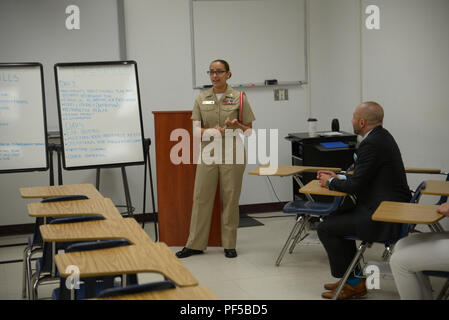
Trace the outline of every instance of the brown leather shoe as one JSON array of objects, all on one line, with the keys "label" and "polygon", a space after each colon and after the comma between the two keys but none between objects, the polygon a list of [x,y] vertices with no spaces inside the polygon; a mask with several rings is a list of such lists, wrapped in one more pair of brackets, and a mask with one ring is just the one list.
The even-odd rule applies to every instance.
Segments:
[{"label": "brown leather shoe", "polygon": [[341,281],[340,279],[339,281],[338,281],[334,283],[330,283],[324,284],[324,289],[332,291],[336,290]]},{"label": "brown leather shoe", "polygon": [[[363,279],[362,282],[355,286],[351,286],[347,283],[345,283],[339,295],[337,300],[343,300],[347,299],[358,298],[367,294],[366,284],[365,283],[365,279]],[[331,291],[330,291],[322,293],[322,297],[328,299],[332,299],[334,295],[335,290]]]}]

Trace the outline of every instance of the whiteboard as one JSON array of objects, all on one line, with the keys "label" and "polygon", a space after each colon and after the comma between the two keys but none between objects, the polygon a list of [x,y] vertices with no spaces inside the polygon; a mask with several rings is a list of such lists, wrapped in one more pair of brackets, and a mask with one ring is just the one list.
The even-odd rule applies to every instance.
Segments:
[{"label": "whiteboard", "polygon": [[191,12],[193,75],[193,86],[197,88],[210,85],[209,77],[206,73],[212,60],[221,59],[228,61],[233,75],[229,81],[231,86],[261,84],[266,80],[276,79],[279,83],[300,82],[306,82],[306,52],[305,42],[306,38],[305,5],[305,0],[215,0],[211,1],[199,0],[191,0]]},{"label": "whiteboard", "polygon": [[[55,92],[54,64],[62,62],[109,61],[126,59],[123,7],[123,0],[63,0],[0,0],[0,62],[9,62],[39,61],[43,66],[46,95],[47,125],[49,131],[58,131],[58,121],[57,104]],[[75,5],[79,7],[80,13],[80,29],[68,30],[66,26],[66,21],[72,15],[65,10],[70,5]]]},{"label": "whiteboard", "polygon": [[136,62],[131,61],[121,62],[79,63],[55,64],[55,75],[57,91],[58,111],[63,148],[63,164],[65,169],[78,169],[121,166],[125,165],[144,164],[143,137],[144,138]]},{"label": "whiteboard", "polygon": [[45,110],[45,101],[43,79],[43,69],[41,64],[35,63],[30,63],[26,64],[0,64],[0,173],[29,171],[48,170],[46,123]]}]

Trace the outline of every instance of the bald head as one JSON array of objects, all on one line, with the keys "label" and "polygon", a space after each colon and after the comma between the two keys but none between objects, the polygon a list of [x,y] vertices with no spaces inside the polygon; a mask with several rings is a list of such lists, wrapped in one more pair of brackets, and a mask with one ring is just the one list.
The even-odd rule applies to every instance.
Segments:
[{"label": "bald head", "polygon": [[379,104],[375,102],[370,101],[368,102],[364,102],[355,108],[352,121],[354,132],[359,135],[363,136],[369,131],[375,127],[382,125],[383,121],[384,114],[383,109]]},{"label": "bald head", "polygon": [[362,118],[366,119],[367,125],[372,126],[382,125],[383,121],[384,113],[383,109],[379,104],[375,102],[369,101],[370,102],[365,102],[359,105],[357,108],[359,108],[359,114],[360,118]]}]

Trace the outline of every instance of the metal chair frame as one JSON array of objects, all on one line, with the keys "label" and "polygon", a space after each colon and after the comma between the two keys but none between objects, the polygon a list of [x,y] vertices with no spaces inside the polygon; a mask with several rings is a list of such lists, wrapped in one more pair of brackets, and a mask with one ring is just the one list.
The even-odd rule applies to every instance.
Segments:
[{"label": "metal chair frame", "polygon": [[[367,248],[370,248],[374,242],[368,242],[353,236],[348,236],[347,239],[354,240],[361,240],[361,242],[357,249],[356,253],[340,282],[336,290],[334,291],[333,300],[337,300],[345,284],[351,273],[353,273],[356,265],[359,264]],[[402,224],[401,233],[398,239],[393,239],[390,241],[381,242],[386,246],[386,250],[384,252],[382,256],[385,262],[388,260],[393,250],[395,243],[400,239],[406,236],[409,232],[410,228],[408,224]],[[422,182],[417,188],[409,203],[417,203],[421,196],[421,192],[425,187],[425,182]]]},{"label": "metal chair frame", "polygon": [[[121,277],[121,286],[125,287],[129,285],[137,285],[138,283],[137,275],[133,274],[121,274],[123,275],[118,275],[99,277],[88,277],[79,279],[84,285],[82,289],[85,290],[84,295],[87,298],[93,298],[89,294],[89,292],[93,294],[96,288],[97,282],[99,280],[105,284],[107,283],[106,288],[102,290],[112,289],[115,277]],[[65,252],[75,252],[82,251],[99,250],[118,247],[122,246],[126,246],[131,244],[127,239],[113,239],[111,240],[105,240],[85,242],[76,243],[71,245],[66,248]],[[76,288],[65,288],[65,279],[60,278],[59,296],[58,299],[65,299],[70,298],[70,300],[76,300]]]},{"label": "metal chair frame", "polygon": [[[27,285],[29,289],[29,300],[38,300],[38,288],[40,284],[53,282],[59,279],[54,261],[54,257],[56,254],[58,249],[65,249],[63,248],[69,244],[63,244],[57,249],[57,243],[52,242],[49,251],[48,248],[49,243],[44,242],[42,248],[38,248],[41,253],[42,251],[42,264],[40,272],[32,272],[31,261],[32,249],[29,255],[27,255]],[[104,216],[81,216],[77,217],[73,217],[53,219],[51,220],[50,224],[72,223],[90,221],[99,220],[103,220]],[[46,264],[50,264],[50,270],[47,269],[48,265]],[[44,220],[44,224],[46,224],[46,220]]]},{"label": "metal chair frame", "polygon": [[[301,237],[301,236],[305,230],[307,225],[312,217],[317,216],[321,217],[326,216],[330,214],[339,208],[343,202],[344,197],[334,197],[333,201],[329,203],[328,207],[323,210],[323,208],[318,209],[314,209],[313,205],[317,203],[312,199],[308,201],[300,200],[292,201],[287,203],[284,207],[284,213],[289,214],[296,214],[297,218],[295,223],[276,261],[276,266],[279,266],[284,255],[289,245],[290,245],[289,252],[291,254],[297,244],[308,236],[308,233]],[[296,203],[300,204],[300,208],[295,212],[288,212],[288,208]]]}]

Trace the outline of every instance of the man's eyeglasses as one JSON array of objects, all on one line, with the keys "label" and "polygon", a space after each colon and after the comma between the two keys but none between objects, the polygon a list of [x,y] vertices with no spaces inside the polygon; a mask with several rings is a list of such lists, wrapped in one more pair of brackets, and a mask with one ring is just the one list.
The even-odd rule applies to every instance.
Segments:
[{"label": "man's eyeglasses", "polygon": [[213,70],[208,70],[207,73],[209,75],[218,75],[220,76],[227,72],[228,71],[223,70],[211,71]]}]

